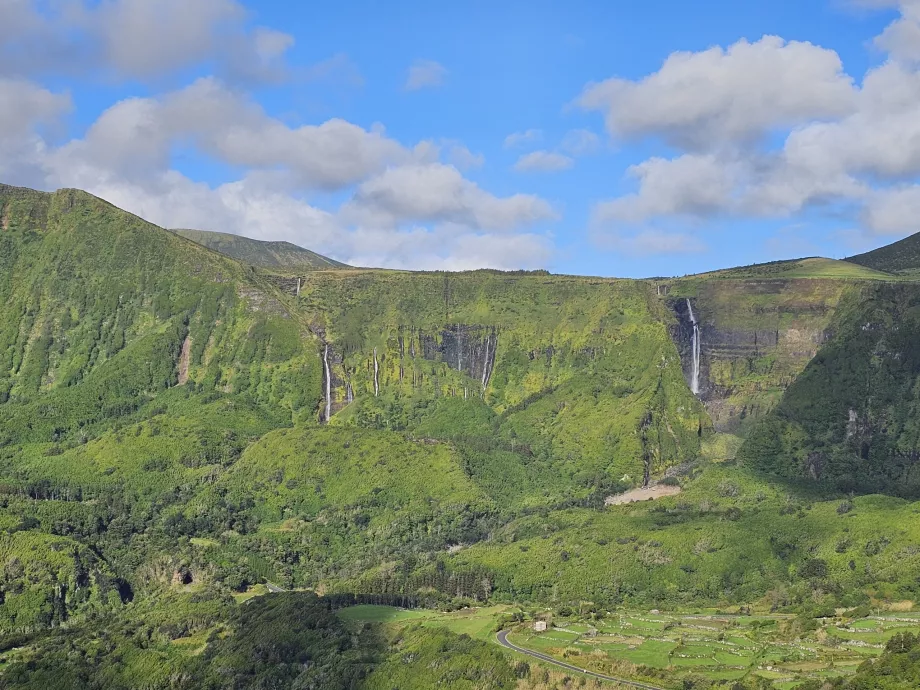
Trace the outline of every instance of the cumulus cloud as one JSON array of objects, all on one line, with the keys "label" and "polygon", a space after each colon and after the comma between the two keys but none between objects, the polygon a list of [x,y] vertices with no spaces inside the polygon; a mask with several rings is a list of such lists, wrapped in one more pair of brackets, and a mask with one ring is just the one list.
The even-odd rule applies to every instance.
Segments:
[{"label": "cumulus cloud", "polygon": [[18,184],[29,185],[41,184],[43,176],[43,164],[48,148],[41,134],[43,128],[56,128],[62,117],[72,108],[71,100],[68,94],[57,94],[26,81],[0,78],[0,179],[15,180]]},{"label": "cumulus cloud", "polygon": [[869,197],[863,215],[864,227],[870,232],[877,235],[886,235],[901,236],[920,231],[920,186],[915,185],[901,188],[874,191]]},{"label": "cumulus cloud", "polygon": [[4,21],[4,30],[0,40],[0,70],[22,76],[52,71],[72,74],[99,71],[121,78],[151,80],[207,62],[228,78],[251,80],[277,79],[284,73],[283,55],[295,42],[291,35],[266,27],[250,26],[248,13],[237,0],[156,0],[104,0],[97,2],[78,0],[48,4],[30,0],[0,0]]},{"label": "cumulus cloud", "polygon": [[884,32],[876,38],[875,43],[878,48],[891,55],[894,59],[907,62],[920,63],[920,0],[900,0],[899,5],[902,16],[886,28]]},{"label": "cumulus cloud", "polygon": [[446,142],[446,153],[448,161],[458,169],[464,170],[481,167],[485,162],[485,158],[483,154],[479,153],[474,153],[461,143],[452,141]]},{"label": "cumulus cloud", "polygon": [[704,149],[720,142],[732,142],[756,139],[777,128],[789,127],[817,119],[832,119],[850,113],[854,106],[855,90],[852,79],[844,73],[841,60],[835,52],[804,42],[787,42],[776,36],[766,36],[753,44],[743,39],[726,49],[715,47],[698,53],[680,52],[672,54],[658,71],[639,81],[614,78],[588,86],[577,101],[584,109],[604,111],[608,131],[619,140],[658,136],[685,149]]},{"label": "cumulus cloud", "polygon": [[458,271],[488,268],[507,270],[544,268],[553,255],[551,240],[544,236],[528,233],[509,235],[470,233],[455,234],[444,229],[415,228],[398,234],[362,229],[355,232],[352,252],[346,262],[358,266],[381,266],[397,269],[417,269]]},{"label": "cumulus cloud", "polygon": [[730,203],[735,181],[730,167],[713,155],[688,155],[672,160],[653,158],[630,168],[628,174],[640,180],[640,192],[597,204],[594,209],[594,219],[598,222],[616,221],[630,223],[641,223],[649,218],[657,216],[709,216],[724,208]]},{"label": "cumulus cloud", "polygon": [[[672,239],[645,233],[662,222],[682,233],[699,233],[700,221],[725,216],[739,218],[793,218],[808,208],[825,208],[840,216],[850,234],[895,235],[920,231],[915,181],[920,174],[920,70],[909,51],[920,44],[910,36],[905,45],[893,39],[920,17],[920,0],[894,2],[867,0],[875,7],[899,7],[900,15],[875,42],[890,54],[890,60],[868,71],[859,85],[846,75],[836,54],[817,46],[767,37],[756,43],[742,41],[729,48],[671,55],[658,72],[638,81],[615,79],[587,86],[580,99],[581,106],[603,110],[610,135],[621,140],[652,137],[679,148],[673,159],[653,158],[631,167],[627,175],[636,181],[636,191],[595,204],[592,217],[596,236],[623,246],[624,237],[631,238],[628,247],[667,248]],[[768,134],[786,135],[777,148]]]},{"label": "cumulus cloud", "polygon": [[520,157],[513,168],[520,172],[557,172],[571,168],[574,164],[574,160],[571,158],[562,154],[543,150],[538,150]]},{"label": "cumulus cloud", "polygon": [[68,145],[59,154],[63,157],[92,158],[114,173],[121,174],[149,166],[163,168],[174,141],[188,143],[224,163],[249,169],[282,170],[289,172],[293,181],[301,187],[332,190],[351,185],[388,166],[414,160],[416,154],[385,135],[382,128],[367,130],[338,118],[321,124],[292,127],[266,114],[259,104],[212,78],[197,81],[184,89],[157,98],[129,99],[110,107],[89,130],[85,138]]},{"label": "cumulus cloud", "polygon": [[359,185],[354,197],[343,211],[344,216],[363,226],[372,223],[395,226],[404,221],[448,223],[479,230],[498,231],[510,231],[542,221],[557,218],[556,214],[547,202],[534,195],[518,194],[502,198],[496,197],[465,178],[452,166],[436,163],[424,165],[407,165],[388,169],[383,173]]},{"label": "cumulus cloud", "polygon": [[447,75],[447,71],[445,67],[436,61],[430,60],[418,60],[410,66],[404,89],[411,91],[427,88],[436,87],[442,85]]},{"label": "cumulus cloud", "polygon": [[505,148],[511,148],[540,141],[543,136],[542,130],[536,129],[527,129],[529,130],[509,134],[504,140],[503,144]]}]

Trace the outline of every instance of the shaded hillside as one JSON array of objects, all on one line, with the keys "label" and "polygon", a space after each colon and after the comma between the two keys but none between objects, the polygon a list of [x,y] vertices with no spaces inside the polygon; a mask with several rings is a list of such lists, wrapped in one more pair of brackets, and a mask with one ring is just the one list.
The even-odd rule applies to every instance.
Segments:
[{"label": "shaded hillside", "polygon": [[307,271],[349,267],[345,264],[336,261],[288,242],[256,240],[233,234],[187,229],[178,229],[173,232],[197,243],[238,260],[246,264],[263,268]]},{"label": "shaded hillside", "polygon": [[920,495],[920,334],[920,290],[912,284],[869,284],[844,299],[831,327],[834,334],[786,392],[777,408],[756,428],[741,451],[744,461],[754,468],[793,478],[808,478],[846,490],[881,491],[913,496]]},{"label": "shaded hillside", "polygon": [[868,252],[847,258],[846,261],[881,271],[897,274],[910,274],[920,272],[920,232],[896,242]]}]

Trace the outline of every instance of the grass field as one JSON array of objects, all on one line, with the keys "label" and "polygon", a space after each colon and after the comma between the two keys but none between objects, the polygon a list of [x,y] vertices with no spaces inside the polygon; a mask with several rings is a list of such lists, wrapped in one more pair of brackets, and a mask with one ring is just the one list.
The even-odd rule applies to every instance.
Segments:
[{"label": "grass field", "polygon": [[[516,645],[555,657],[560,660],[610,675],[655,678],[656,673],[665,678],[679,679],[691,674],[715,680],[733,680],[757,675],[772,680],[780,690],[792,688],[801,681],[852,674],[863,660],[880,654],[885,642],[897,632],[920,630],[920,614],[905,614],[900,617],[877,617],[852,620],[843,617],[819,622],[813,631],[800,628],[801,620],[790,615],[766,615],[732,616],[714,613],[677,614],[624,611],[612,613],[601,619],[553,618],[549,612],[537,615],[550,619],[550,628],[544,632],[534,632],[531,623],[518,624],[508,638]],[[479,639],[493,641],[499,618],[512,612],[512,607],[498,606],[449,612],[398,609],[393,607],[361,605],[342,610],[338,615],[346,621],[394,624],[420,623],[426,626],[438,626]]]}]

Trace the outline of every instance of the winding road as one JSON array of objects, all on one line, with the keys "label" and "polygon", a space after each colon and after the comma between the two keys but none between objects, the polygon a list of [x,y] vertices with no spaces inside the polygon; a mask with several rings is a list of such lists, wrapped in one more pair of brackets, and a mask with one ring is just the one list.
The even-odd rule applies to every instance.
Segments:
[{"label": "winding road", "polygon": [[508,631],[502,630],[497,635],[498,642],[504,647],[548,663],[582,675],[620,684],[626,686],[637,688],[644,690],[664,690],[662,688],[641,682],[628,680],[609,676],[584,669],[558,660],[549,656],[517,646],[507,639]]}]

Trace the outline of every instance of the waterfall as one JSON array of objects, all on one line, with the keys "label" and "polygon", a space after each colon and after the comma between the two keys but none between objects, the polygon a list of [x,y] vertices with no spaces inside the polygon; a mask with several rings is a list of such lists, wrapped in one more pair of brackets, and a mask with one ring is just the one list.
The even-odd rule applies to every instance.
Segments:
[{"label": "waterfall", "polygon": [[688,298],[686,301],[693,330],[691,345],[692,349],[691,390],[694,395],[699,395],[700,389],[700,367],[701,341],[699,325],[694,315],[691,302]]},{"label": "waterfall", "polygon": [[324,349],[324,353],[323,357],[326,381],[325,382],[325,421],[328,422],[331,416],[331,373],[328,359],[329,351],[329,347],[327,343]]},{"label": "waterfall", "polygon": [[377,348],[375,347],[373,351],[374,361],[374,385],[375,397],[379,396],[379,369],[377,355]]}]

